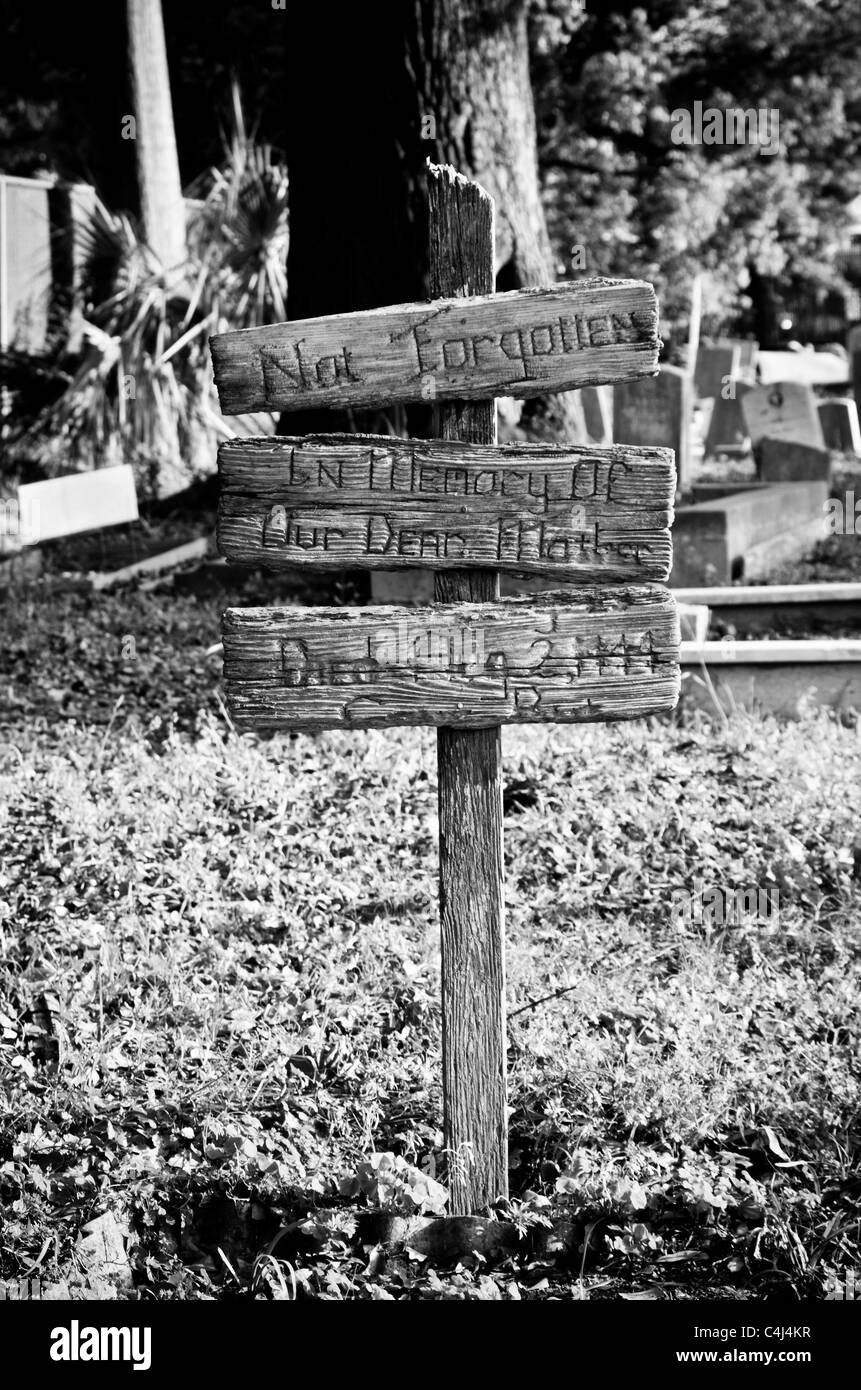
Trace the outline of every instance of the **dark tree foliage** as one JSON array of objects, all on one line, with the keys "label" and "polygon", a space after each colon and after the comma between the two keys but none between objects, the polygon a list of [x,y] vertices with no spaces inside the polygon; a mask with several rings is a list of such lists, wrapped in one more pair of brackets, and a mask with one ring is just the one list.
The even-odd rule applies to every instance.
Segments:
[{"label": "dark tree foliage", "polygon": [[[43,169],[71,179],[92,181],[110,207],[135,210],[137,200],[134,149],[121,138],[122,118],[131,111],[124,8],[118,0],[87,0],[86,4],[23,5],[19,0],[0,1],[0,170],[29,176]],[[284,90],[285,12],[272,9],[268,0],[162,0],[182,178],[186,184],[222,157],[220,128],[228,116],[231,75],[238,75],[249,115],[274,145],[283,147],[285,133]]]},{"label": "dark tree foliage", "polygon": [[[345,256],[330,215],[317,222],[320,256],[328,258],[331,303],[338,302],[348,277],[351,297],[369,303],[406,295],[422,270],[420,165],[426,155],[453,160],[490,184],[500,210],[501,288],[571,270],[571,246],[586,247],[585,273],[639,274],[656,282],[668,320],[684,319],[693,274],[704,272],[706,329],[733,321],[766,331],[781,298],[802,286],[823,292],[836,286],[845,206],[861,187],[861,0],[824,0],[777,6],[770,0],[655,0],[649,5],[613,0],[581,7],[573,0],[447,0],[331,6],[289,0],[283,11],[266,0],[163,0],[182,177],[188,183],[219,158],[232,74],[238,75],[250,119],[277,148],[290,148],[299,198],[313,157],[319,210],[339,204],[336,183],[365,199]],[[31,6],[0,0],[0,169],[27,175],[42,169],[93,182],[111,207],[136,209],[134,152],[119,136],[130,103],[122,5],[113,0]],[[747,146],[676,146],[670,141],[671,112],[700,100],[707,107],[776,108],[780,119],[781,153],[768,157]],[[529,191],[529,165],[516,166],[530,130],[510,117],[524,106],[508,80],[517,74],[517,27],[528,14],[545,209],[556,261],[548,266],[542,220]],[[420,140],[421,113],[442,115],[435,139]],[[290,293],[313,298],[311,271]],[[297,264],[305,233],[297,215]],[[510,62],[494,62],[507,45]]]},{"label": "dark tree foliage", "polygon": [[[573,6],[549,0],[535,11],[534,72],[547,214],[561,264],[573,243],[586,245],[588,273],[640,274],[656,282],[668,319],[684,318],[694,272],[704,271],[706,328],[738,319],[768,337],[780,297],[800,287],[840,287],[838,264],[847,203],[861,188],[861,2],[836,0],[781,6],[762,0],[727,5],[723,0],[659,0],[647,6],[609,1],[580,12]],[[715,145],[677,146],[670,139],[673,112],[699,101],[707,108],[769,108],[779,112],[780,153],[766,156],[751,146]]]}]

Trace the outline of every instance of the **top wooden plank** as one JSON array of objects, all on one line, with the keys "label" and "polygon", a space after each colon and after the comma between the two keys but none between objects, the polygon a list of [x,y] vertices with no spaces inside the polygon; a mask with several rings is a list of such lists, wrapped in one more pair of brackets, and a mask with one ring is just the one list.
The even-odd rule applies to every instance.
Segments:
[{"label": "top wooden plank", "polygon": [[654,287],[642,281],[596,279],[499,294],[438,300],[246,329],[214,336],[210,341],[221,408],[226,414],[314,407],[373,407],[415,401],[469,400],[502,395],[521,397],[654,375],[658,369],[658,313]]}]

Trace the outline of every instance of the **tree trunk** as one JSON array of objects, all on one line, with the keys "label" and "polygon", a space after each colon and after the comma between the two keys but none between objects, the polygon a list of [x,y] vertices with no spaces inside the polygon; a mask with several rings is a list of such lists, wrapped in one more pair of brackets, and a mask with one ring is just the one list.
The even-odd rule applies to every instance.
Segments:
[{"label": "tree trunk", "polygon": [[[496,212],[496,289],[501,291],[551,283],[556,277],[540,192],[534,103],[530,75],[526,3],[521,0],[418,0],[417,13],[421,20],[408,35],[408,61],[416,79],[416,95],[420,103],[420,133],[436,130],[431,155],[435,162],[447,162],[482,185],[494,200]],[[532,435],[586,440],[585,421],[577,392],[540,397],[524,405],[524,416],[530,420]]]},{"label": "tree trunk", "polygon": [[431,132],[431,156],[437,162],[447,162],[480,183],[494,200],[496,211],[496,270],[498,290],[550,283],[555,278],[539,187],[534,106],[529,71],[526,5],[495,0],[418,0],[420,21],[408,35],[408,60],[416,78],[419,134]]},{"label": "tree trunk", "polygon": [[[292,0],[289,13],[287,107],[291,239],[288,261],[288,314],[295,318],[374,307],[428,295],[425,161],[448,163],[483,186],[497,205],[496,289],[548,284],[555,278],[538,182],[534,108],[529,73],[525,1],[493,0],[384,0],[373,7],[345,6],[334,25],[325,7]],[[290,433],[322,428],[388,427],[400,433],[427,434],[430,414],[420,406],[354,422],[313,411],[290,419]],[[556,429],[570,426],[570,406],[560,397],[548,398]]]},{"label": "tree trunk", "polygon": [[161,0],[127,0],[127,19],[129,54],[135,125],[134,131],[142,228],[145,240],[166,270],[173,270],[185,263],[187,252],[185,207],[182,194],[170,92]]}]

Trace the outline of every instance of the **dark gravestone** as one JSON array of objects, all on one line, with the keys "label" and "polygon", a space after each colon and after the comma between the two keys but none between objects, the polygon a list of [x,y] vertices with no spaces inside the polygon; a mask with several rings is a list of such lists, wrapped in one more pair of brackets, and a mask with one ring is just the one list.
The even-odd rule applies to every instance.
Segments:
[{"label": "dark gravestone", "polygon": [[849,330],[847,337],[847,351],[850,363],[853,392],[856,403],[861,402],[861,324],[855,324]]},{"label": "dark gravestone", "polygon": [[759,441],[757,448],[760,478],[766,483],[794,482],[831,481],[830,456],[827,450],[799,442],[766,437]]},{"label": "dark gravestone", "polygon": [[613,439],[616,444],[639,444],[643,446],[672,448],[675,452],[678,489],[684,485],[689,459],[689,439],[692,402],[691,380],[686,371],[672,366],[661,366],[659,376],[617,384],[614,389]]},{"label": "dark gravestone", "polygon": [[717,399],[720,395],[721,389],[726,381],[739,377],[741,373],[741,351],[739,342],[721,342],[714,345],[700,345],[697,354],[694,382],[697,397]]},{"label": "dark gravestone", "polygon": [[849,398],[832,398],[820,402],[818,409],[827,448],[845,453],[861,454],[861,430],[856,402]]},{"label": "dark gravestone", "polygon": [[746,452],[749,447],[749,435],[740,403],[745,394],[753,388],[748,382],[733,380],[725,385],[715,400],[705,443],[705,456],[710,457],[723,452]]}]

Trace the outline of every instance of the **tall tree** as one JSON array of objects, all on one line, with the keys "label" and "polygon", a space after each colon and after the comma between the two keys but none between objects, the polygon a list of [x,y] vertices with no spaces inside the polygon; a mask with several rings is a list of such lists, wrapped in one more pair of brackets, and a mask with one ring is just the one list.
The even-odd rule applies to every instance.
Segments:
[{"label": "tall tree", "polygon": [[170,90],[161,0],[127,0],[128,45],[133,98],[140,209],[144,238],[166,270],[174,270],[186,260],[186,216],[182,193]]},{"label": "tall tree", "polygon": [[[360,309],[422,297],[428,292],[425,199],[425,161],[448,162],[483,185],[496,201],[496,284],[501,290],[555,279],[538,182],[533,98],[530,81],[525,0],[383,0],[371,10],[357,4],[339,12],[336,24],[325,6],[288,0],[286,104],[291,233],[288,267],[288,313],[293,318]],[[318,418],[310,412],[301,422],[304,429],[333,424],[331,413]]]}]

